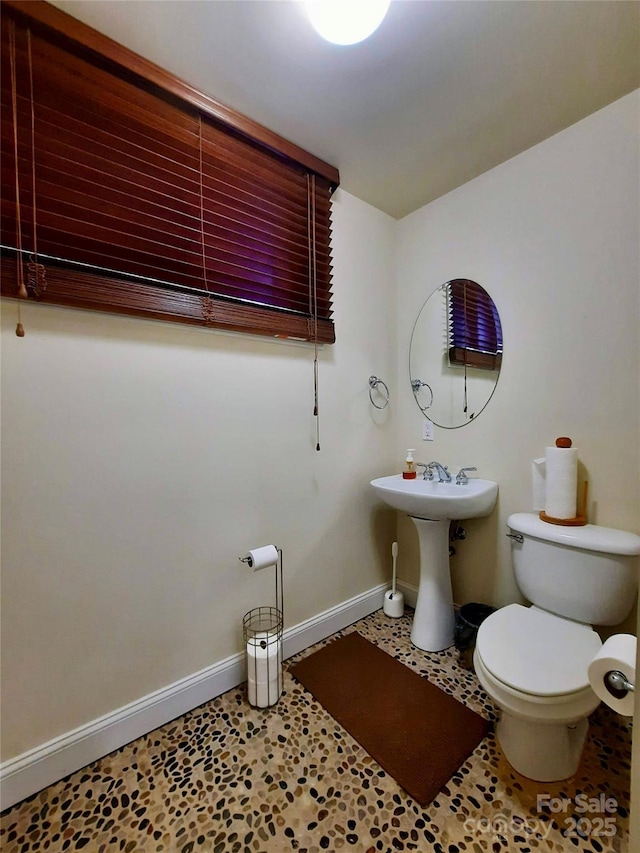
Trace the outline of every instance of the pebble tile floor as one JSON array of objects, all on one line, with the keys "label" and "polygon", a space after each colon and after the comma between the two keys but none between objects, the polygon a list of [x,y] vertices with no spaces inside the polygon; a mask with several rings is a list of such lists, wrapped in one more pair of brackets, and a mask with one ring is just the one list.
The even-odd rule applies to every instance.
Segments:
[{"label": "pebble tile floor", "polygon": [[[234,689],[92,764],[7,810],[0,817],[0,849],[5,853],[30,853],[85,850],[91,853],[152,851],[174,853],[319,853],[326,851],[453,853],[561,851],[627,851],[631,737],[630,722],[601,706],[592,716],[583,759],[576,776],[562,783],[533,783],[512,771],[490,733],[428,807],[421,807],[403,791],[323,708],[285,671],[283,696],[273,709],[259,710],[249,707],[242,688]],[[480,687],[467,658],[453,648],[439,653],[420,652],[410,644],[411,611],[401,619],[390,619],[380,610],[340,632],[356,631],[491,721],[496,711]],[[294,662],[329,641],[325,641],[289,660]],[[546,795],[550,808],[538,806],[537,795]]]}]

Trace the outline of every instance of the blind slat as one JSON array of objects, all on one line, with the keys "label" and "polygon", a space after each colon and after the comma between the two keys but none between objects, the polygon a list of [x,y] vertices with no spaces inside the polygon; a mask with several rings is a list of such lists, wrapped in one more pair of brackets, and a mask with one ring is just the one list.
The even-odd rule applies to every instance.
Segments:
[{"label": "blind slat", "polygon": [[[310,311],[310,261],[309,181],[314,182],[315,260],[318,320],[325,340],[333,340],[330,243],[332,182],[318,173],[310,179],[307,166],[238,133],[237,127],[221,125],[174,95],[117,68],[113,62],[77,49],[63,36],[32,22],[31,35],[32,103],[27,29],[22,14],[16,17],[16,70],[18,163],[13,150],[12,78],[7,35],[15,3],[8,3],[2,18],[2,242],[17,249],[15,172],[18,168],[23,250],[33,251],[33,177],[35,173],[37,245],[56,287],[39,293],[43,300],[107,310],[111,298],[111,310],[169,317],[174,306],[177,321],[217,324],[216,314],[243,329],[242,312],[252,311],[250,325],[270,334],[290,334],[295,312],[295,332],[310,340],[314,323]],[[32,109],[34,119],[33,162],[31,131]],[[11,293],[12,285],[3,283],[3,293]]]},{"label": "blind slat", "polygon": [[[114,304],[121,304],[119,313],[202,326],[202,299],[200,295],[165,289],[143,282],[131,283],[93,273],[89,274],[50,266],[47,272],[47,303],[112,312]],[[250,305],[241,305],[212,298],[213,316],[209,324],[221,328],[302,340],[309,340],[309,322],[307,318]],[[15,260],[3,257],[0,266],[3,293],[16,278]],[[335,339],[332,322],[320,318],[318,322],[318,340],[322,343],[332,343]],[[273,314],[278,316],[279,329],[274,333]]]}]

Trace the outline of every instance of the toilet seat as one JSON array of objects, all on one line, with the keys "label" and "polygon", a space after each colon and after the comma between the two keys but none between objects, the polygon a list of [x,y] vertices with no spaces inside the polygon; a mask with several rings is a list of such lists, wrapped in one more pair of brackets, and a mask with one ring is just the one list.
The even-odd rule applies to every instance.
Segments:
[{"label": "toilet seat", "polygon": [[485,670],[506,692],[536,701],[561,702],[584,692],[591,694],[587,671],[588,664],[602,645],[599,635],[589,627],[543,611],[533,606],[527,607],[517,604],[511,604],[497,611],[481,624],[477,637],[476,652]]}]

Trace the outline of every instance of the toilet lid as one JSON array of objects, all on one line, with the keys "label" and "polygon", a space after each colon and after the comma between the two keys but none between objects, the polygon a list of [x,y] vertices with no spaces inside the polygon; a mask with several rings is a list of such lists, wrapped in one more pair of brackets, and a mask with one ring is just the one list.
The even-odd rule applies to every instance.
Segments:
[{"label": "toilet lid", "polygon": [[589,685],[587,667],[602,644],[600,637],[591,628],[542,611],[536,608],[513,604],[500,609],[481,624],[477,638],[477,650],[485,666],[496,679],[519,691],[540,696],[549,696],[567,694],[583,690]]}]

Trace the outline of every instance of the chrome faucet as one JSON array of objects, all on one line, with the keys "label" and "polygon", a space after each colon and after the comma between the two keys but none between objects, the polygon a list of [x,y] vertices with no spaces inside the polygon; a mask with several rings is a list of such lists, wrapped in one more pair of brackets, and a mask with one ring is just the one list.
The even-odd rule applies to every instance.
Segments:
[{"label": "chrome faucet", "polygon": [[465,467],[461,468],[456,478],[456,484],[461,485],[468,485],[468,478],[466,475],[466,471],[475,471],[478,469],[475,467]]},{"label": "chrome faucet", "polygon": [[435,469],[437,473],[439,478],[439,482],[451,482],[452,478],[449,472],[447,467],[436,461],[428,463],[428,469]]}]

